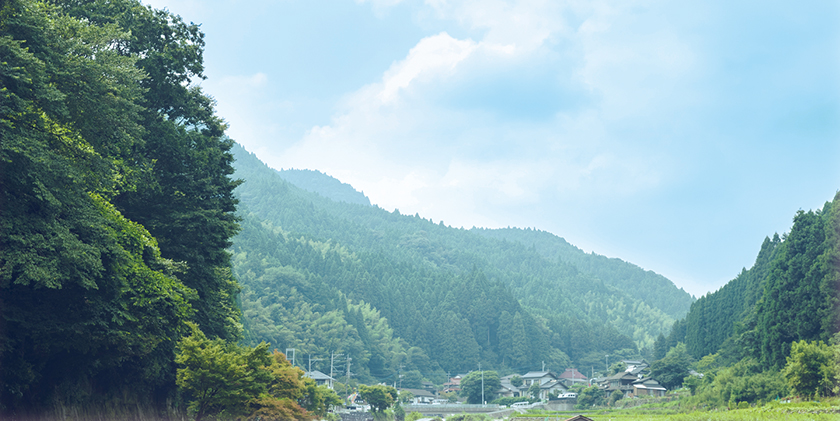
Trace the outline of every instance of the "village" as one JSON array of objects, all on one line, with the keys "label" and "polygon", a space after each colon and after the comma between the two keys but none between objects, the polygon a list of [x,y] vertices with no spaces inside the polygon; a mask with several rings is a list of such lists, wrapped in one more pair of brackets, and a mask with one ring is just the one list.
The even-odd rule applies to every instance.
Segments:
[{"label": "village", "polygon": [[[420,388],[406,388],[395,382],[393,386],[398,392],[400,402],[406,412],[419,412],[425,415],[441,415],[468,413],[483,413],[495,418],[501,418],[530,409],[541,409],[555,411],[570,411],[575,409],[580,391],[595,386],[607,396],[611,396],[614,400],[637,397],[641,398],[664,397],[668,389],[651,376],[650,364],[643,360],[622,360],[619,366],[625,369],[611,375],[599,377],[587,377],[575,368],[567,368],[559,373],[548,370],[506,375],[498,379],[498,388],[492,393],[488,390],[483,402],[478,404],[466,404],[462,391],[462,380],[472,373],[458,374],[439,386],[424,380]],[[368,412],[371,406],[362,400],[356,392],[346,396],[347,405],[343,408],[334,408],[335,413]],[[310,378],[318,384],[334,390],[336,381],[333,377],[316,370],[305,372],[306,377]],[[692,375],[703,376],[692,371]]]}]

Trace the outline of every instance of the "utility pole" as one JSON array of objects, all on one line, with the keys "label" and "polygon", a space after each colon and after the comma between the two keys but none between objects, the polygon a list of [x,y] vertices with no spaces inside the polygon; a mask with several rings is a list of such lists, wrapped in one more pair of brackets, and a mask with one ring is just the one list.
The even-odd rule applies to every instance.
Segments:
[{"label": "utility pole", "polygon": [[331,352],[330,367],[330,374],[329,374],[331,379],[333,378],[334,366],[334,358],[337,356],[335,355],[339,356],[344,355],[340,353],[338,354],[333,353],[335,352]]},{"label": "utility pole", "polygon": [[[288,360],[290,361],[292,366],[295,366],[295,348],[286,348],[286,352],[285,353],[287,360]],[[289,360],[289,353],[291,350],[291,359]]]},{"label": "utility pole", "polygon": [[347,395],[347,387],[349,386],[350,374],[351,376],[350,367],[352,359],[348,356],[346,360],[346,376],[345,391],[345,395]]},{"label": "utility pole", "polygon": [[540,371],[545,371],[545,363],[546,362],[542,361],[542,370]]},{"label": "utility pole", "polygon": [[481,365],[479,362],[479,369],[481,373],[481,387],[482,397],[481,401],[483,406],[485,404],[484,387],[484,381],[483,372],[481,369]]},{"label": "utility pole", "polygon": [[606,356],[605,354],[606,368],[606,372],[605,374],[609,375],[609,367],[608,360],[609,354],[607,354]]},{"label": "utility pole", "polygon": [[398,373],[399,385],[399,389],[402,389],[401,383],[402,381],[402,377],[403,377],[401,373],[402,368],[404,368],[404,365],[401,364],[399,367]]},{"label": "utility pole", "polygon": [[[309,370],[308,372],[311,377],[312,368],[311,370],[311,364],[313,360],[314,359],[310,356],[312,355],[310,354],[307,356],[309,357],[308,366]],[[322,360],[319,358],[315,358],[314,361],[317,361],[315,362]]]}]

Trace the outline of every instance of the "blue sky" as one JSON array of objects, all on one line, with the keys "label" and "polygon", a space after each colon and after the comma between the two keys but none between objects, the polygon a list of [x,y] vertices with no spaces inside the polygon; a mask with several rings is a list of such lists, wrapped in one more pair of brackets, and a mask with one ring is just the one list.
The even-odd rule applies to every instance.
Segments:
[{"label": "blue sky", "polygon": [[840,188],[840,2],[619,1],[373,0],[369,1],[153,0],[147,3],[201,24],[207,40],[205,91],[217,100],[217,112],[231,125],[228,134],[274,168],[316,168],[358,188],[384,209],[419,215],[454,226],[533,227],[555,233],[585,250],[626,260],[664,275],[696,296],[715,290],[753,263],[763,237],[789,230],[795,211],[821,208]]}]

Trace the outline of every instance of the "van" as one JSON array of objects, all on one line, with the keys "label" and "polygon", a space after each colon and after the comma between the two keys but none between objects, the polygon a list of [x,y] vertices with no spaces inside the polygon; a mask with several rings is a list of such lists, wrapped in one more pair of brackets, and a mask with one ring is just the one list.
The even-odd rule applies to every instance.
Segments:
[{"label": "van", "polygon": [[527,408],[531,406],[530,402],[524,401],[522,402],[518,402],[511,405],[511,408],[517,409],[518,408]]}]

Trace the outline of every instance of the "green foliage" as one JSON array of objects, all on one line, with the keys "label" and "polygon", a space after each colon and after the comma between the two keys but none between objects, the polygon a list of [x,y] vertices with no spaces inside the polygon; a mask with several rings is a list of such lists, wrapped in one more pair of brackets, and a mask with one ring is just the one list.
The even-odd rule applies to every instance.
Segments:
[{"label": "green foliage", "polygon": [[522,385],[524,381],[523,380],[520,376],[516,375],[515,375],[510,378],[510,382],[513,386],[518,388],[519,387]]},{"label": "green foliage", "polygon": [[359,394],[362,399],[370,405],[373,412],[376,413],[380,413],[391,407],[398,398],[398,392],[393,387],[381,385],[368,386],[364,385],[359,385]]},{"label": "green foliage", "polygon": [[534,399],[539,399],[540,397],[540,385],[537,383],[532,383],[528,389],[528,394]]},{"label": "green foliage", "polygon": [[[222,141],[221,122],[213,113],[210,100],[188,84],[190,77],[200,75],[202,40],[197,25],[187,25],[167,11],[156,11],[135,0],[97,1],[63,1],[11,0],[0,3],[0,202],[0,321],[0,408],[36,414],[57,402],[72,408],[147,406],[162,411],[175,390],[175,344],[188,331],[185,322],[197,319],[205,329],[216,325],[235,333],[238,327],[232,294],[238,289],[230,274],[225,249],[235,228],[230,161],[229,140]],[[157,215],[158,223],[137,216],[153,204],[144,201],[126,202],[123,198],[160,187],[179,194],[180,200],[169,200],[166,211]],[[152,148],[158,143],[199,145],[187,147],[198,152],[176,157],[183,167],[175,177],[166,174]],[[204,306],[222,296],[229,310],[206,312]],[[192,240],[187,246],[201,258],[187,258],[174,250]],[[185,234],[163,235],[168,225],[186,228]],[[203,220],[190,226],[185,219],[198,220],[197,207]],[[206,243],[198,233],[210,233]],[[224,282],[207,284],[214,277]]]},{"label": "green foliage", "polygon": [[830,347],[824,344],[840,331],[840,311],[838,293],[840,286],[840,192],[832,200],[816,211],[796,213],[792,229],[788,234],[765,239],[754,266],[741,274],[721,289],[700,299],[694,303],[682,326],[676,324],[669,337],[680,337],[679,329],[683,329],[688,352],[696,358],[705,355],[697,365],[697,369],[707,375],[702,380],[686,376],[686,383],[693,395],[688,401],[722,407],[765,402],[788,393],[788,386],[796,393],[808,396],[839,393],[836,357]]},{"label": "green foliage", "polygon": [[396,421],[404,421],[404,420],[406,416],[405,411],[398,403],[393,410],[394,414],[394,417]]},{"label": "green foliage", "polygon": [[596,385],[597,386],[591,386],[584,389],[578,393],[576,408],[579,409],[589,409],[595,406],[602,406],[605,402],[605,391]]},{"label": "green foliage", "polygon": [[685,344],[681,343],[670,349],[664,358],[653,363],[651,367],[651,376],[660,382],[667,389],[674,389],[681,386],[684,378],[689,375],[689,367],[692,362],[692,358],[687,352]]},{"label": "green foliage", "polygon": [[754,265],[748,270],[744,270],[734,279],[717,291],[700,298],[693,304],[685,320],[686,330],[684,341],[690,354],[696,359],[716,352],[723,346],[725,341],[734,335],[741,333],[736,330],[738,323],[743,321],[754,308],[761,296],[768,273],[782,241],[778,235],[774,235],[772,239],[766,237],[762,244]]},{"label": "green foliage", "polygon": [[790,354],[787,358],[787,363],[782,372],[793,393],[806,396],[828,396],[837,393],[836,389],[840,375],[840,360],[837,359],[836,350],[821,341],[815,342],[798,341],[793,343]]},{"label": "green foliage", "polygon": [[[467,398],[467,403],[474,404],[482,404],[482,394],[485,401],[489,402],[495,399],[496,392],[501,388],[500,378],[497,372],[493,371],[472,371],[462,378],[460,384],[461,390],[460,395]],[[482,383],[483,385],[483,395],[482,392]]]},{"label": "green foliage", "polygon": [[620,391],[618,390],[614,390],[610,395],[608,399],[608,403],[610,406],[614,406],[617,401],[623,398],[624,398],[624,394]]},{"label": "green foliage", "polygon": [[533,248],[540,254],[553,261],[559,260],[571,264],[580,271],[601,280],[608,285],[622,291],[627,291],[630,296],[643,302],[651,308],[659,309],[664,313],[674,318],[683,317],[694,300],[688,293],[677,287],[668,279],[651,271],[646,271],[635,265],[616,258],[610,258],[592,253],[587,253],[570,244],[563,239],[545,231],[509,228],[503,229],[484,229],[476,228],[472,231],[484,236],[518,243]]},{"label": "green foliage", "polygon": [[688,404],[694,405],[701,404],[719,408],[726,407],[732,402],[763,403],[787,395],[787,386],[780,372],[772,370],[767,371],[754,359],[744,359],[730,367],[720,369],[716,371],[707,372],[691,397],[687,399]]},{"label": "green foliage", "polygon": [[424,417],[422,413],[416,412],[411,412],[405,416],[405,421],[416,421]]},{"label": "green foliage", "polygon": [[840,191],[833,202],[826,203],[823,209],[812,212],[797,212],[793,227],[784,240],[772,265],[766,281],[764,296],[756,307],[756,333],[761,362],[781,369],[794,341],[811,341],[820,340],[827,341],[839,330],[840,310],[837,292],[840,286],[840,214]]},{"label": "green foliage", "polygon": [[624,362],[620,361],[613,364],[609,367],[608,372],[609,375],[613,375],[627,370],[627,366]]},{"label": "green foliage", "polygon": [[267,367],[273,362],[267,344],[263,343],[254,348],[242,347],[220,339],[209,339],[194,324],[193,333],[179,342],[177,355],[175,360],[180,366],[177,371],[177,385],[189,395],[189,410],[195,414],[196,421],[223,412],[232,415],[244,415],[248,410],[248,403],[266,392],[273,379],[271,371]]},{"label": "green foliage", "polygon": [[412,388],[416,389],[422,387],[423,376],[419,370],[411,370],[406,372],[402,376],[400,382],[402,387],[407,388]]}]

